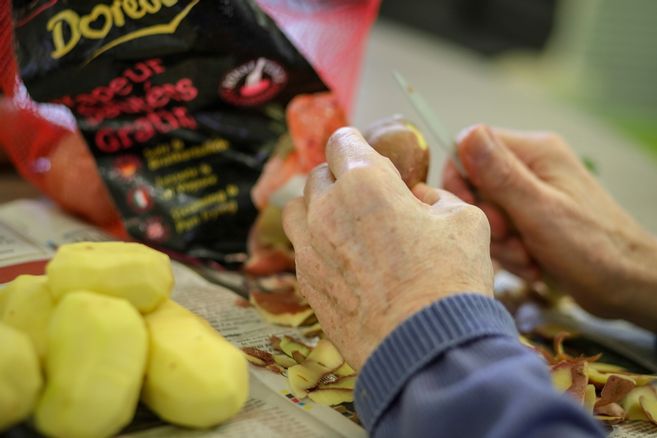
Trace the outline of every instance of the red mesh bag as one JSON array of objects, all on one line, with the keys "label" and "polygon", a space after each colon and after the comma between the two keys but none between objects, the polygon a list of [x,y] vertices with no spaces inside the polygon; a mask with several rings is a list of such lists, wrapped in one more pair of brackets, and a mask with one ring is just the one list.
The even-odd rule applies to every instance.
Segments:
[{"label": "red mesh bag", "polygon": [[[259,198],[241,202],[238,217],[223,219],[211,227],[190,232],[176,240],[150,242],[175,251],[190,254],[228,254],[245,246],[248,230],[259,210],[266,204],[268,196],[295,173],[306,173],[323,158],[323,144],[334,129],[345,124],[356,86],[366,36],[376,16],[380,0],[257,0],[258,5],[280,29],[258,15],[263,13],[250,2],[227,2],[245,23],[231,24],[232,15],[217,16],[228,21],[215,25],[200,12],[201,8],[222,8],[193,0],[157,0],[151,4],[174,5],[182,13],[195,8],[185,19],[193,22],[181,37],[174,35],[146,42],[135,52],[147,59],[149,47],[168,43],[175,51],[188,44],[193,55],[188,55],[196,75],[206,67],[194,66],[196,53],[214,53],[213,41],[226,39],[225,46],[250,53],[259,47],[290,60],[287,97],[277,97],[277,102],[285,107],[290,100],[298,103],[287,109],[283,121],[268,113],[265,104],[258,106],[246,105],[248,95],[226,95],[225,99],[242,99],[239,105],[245,106],[245,120],[236,122],[232,111],[227,119],[232,130],[252,126],[254,134],[268,125],[250,125],[254,109],[289,131],[295,152],[286,159],[288,169],[284,175],[276,175],[276,166],[270,165],[260,184],[256,184],[257,177],[274,151],[266,148],[276,139],[260,139],[255,153],[253,145],[246,149],[253,157],[245,170],[251,180],[239,187],[246,188],[258,187]],[[24,45],[38,46],[42,43],[25,30],[40,20],[38,31],[46,28],[46,19],[56,19],[54,9],[75,8],[81,16],[93,7],[88,2],[74,1],[59,4],[43,0],[13,0],[15,10],[12,17],[11,0],[0,0],[0,144],[23,177],[53,199],[63,208],[120,236],[141,239],[155,229],[154,237],[170,237],[177,224],[160,220],[150,228],[143,226],[153,218],[141,213],[126,216],[127,207],[142,207],[149,202],[149,189],[154,198],[162,194],[151,186],[126,201],[124,192],[130,188],[112,185],[113,168],[102,165],[108,161],[90,135],[88,119],[77,129],[81,116],[79,107],[72,106],[70,96],[77,100],[79,91],[63,91],[61,97],[43,83],[37,84],[42,99],[51,103],[33,102],[34,71],[58,72],[39,58],[48,57],[51,48],[47,44],[30,54],[36,62],[29,70],[32,77],[25,79],[27,90],[19,78],[15,54],[14,29]],[[234,65],[234,74],[246,65],[261,72],[248,74],[243,92],[258,93],[261,83],[250,84],[273,67],[255,59],[251,64]],[[180,67],[166,58],[144,61],[171,77]],[[121,64],[126,52],[131,57],[130,47],[121,53],[101,50],[98,59]],[[200,96],[216,98],[217,88],[194,84]],[[190,131],[211,118],[207,115],[193,114],[200,123],[188,119]],[[211,251],[197,247],[200,235],[209,236]],[[103,78],[94,83],[94,73],[89,73],[95,91],[112,82]],[[234,62],[223,47],[219,53],[220,62]],[[195,32],[218,33],[219,37],[197,38]],[[163,89],[174,94],[175,76]],[[279,35],[281,29],[295,48],[289,48]],[[163,199],[155,199],[156,206],[161,200],[162,210],[172,206]],[[61,67],[75,74],[65,57]],[[222,235],[210,236],[217,229],[229,230]],[[241,241],[234,245],[223,244],[230,239]],[[166,135],[160,135],[156,141],[170,140]],[[304,57],[314,70],[304,67]],[[209,121],[202,129],[214,129]],[[94,47],[81,49],[94,54]],[[106,71],[96,69],[96,75],[100,76]],[[253,32],[254,42],[250,42],[249,32]],[[131,31],[125,23],[124,33]],[[157,47],[159,54],[168,52]]]},{"label": "red mesh bag", "polygon": [[348,114],[353,101],[367,36],[371,26],[377,16],[380,0],[257,0],[260,5],[282,28],[291,40],[307,58],[336,95],[339,102]]}]

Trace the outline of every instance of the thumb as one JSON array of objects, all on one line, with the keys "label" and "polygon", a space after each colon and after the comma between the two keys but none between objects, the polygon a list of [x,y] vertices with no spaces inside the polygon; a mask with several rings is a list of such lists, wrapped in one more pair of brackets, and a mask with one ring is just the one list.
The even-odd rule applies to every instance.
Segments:
[{"label": "thumb", "polygon": [[432,205],[439,201],[440,197],[440,193],[438,189],[429,186],[423,183],[418,183],[412,188],[412,192],[418,200],[428,205]]},{"label": "thumb", "polygon": [[461,208],[467,205],[464,201],[452,193],[448,191],[431,187],[423,183],[419,183],[413,187],[412,192],[419,201],[430,206],[435,211],[439,211],[443,212],[457,208]]},{"label": "thumb", "polygon": [[492,131],[484,125],[476,125],[459,134],[458,151],[470,181],[486,198],[508,211],[511,215],[524,214],[528,205],[534,205],[543,189],[542,183],[529,169],[503,142],[496,138]]}]

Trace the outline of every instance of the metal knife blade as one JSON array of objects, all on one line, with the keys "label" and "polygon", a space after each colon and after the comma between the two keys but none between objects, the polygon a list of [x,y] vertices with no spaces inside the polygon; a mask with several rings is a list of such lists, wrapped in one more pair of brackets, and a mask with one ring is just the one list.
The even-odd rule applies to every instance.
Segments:
[{"label": "metal knife blade", "polygon": [[468,177],[456,151],[455,142],[449,132],[429,105],[425,100],[405,79],[399,72],[393,70],[393,76],[403,92],[428,129],[438,146],[450,156],[459,172],[464,178]]}]

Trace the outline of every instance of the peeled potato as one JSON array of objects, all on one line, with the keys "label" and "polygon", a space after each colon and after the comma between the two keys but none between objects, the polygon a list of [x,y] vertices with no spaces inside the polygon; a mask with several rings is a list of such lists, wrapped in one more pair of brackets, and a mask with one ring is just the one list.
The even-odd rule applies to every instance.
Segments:
[{"label": "peeled potato", "polygon": [[426,182],[430,158],[428,146],[423,136],[414,124],[399,115],[394,115],[374,122],[364,133],[364,138],[380,154],[390,159],[400,173],[403,180],[410,189],[420,182]]},{"label": "peeled potato", "polygon": [[37,355],[31,342],[27,335],[10,326],[0,322],[0,432],[6,428],[25,419],[33,409],[43,382],[41,377]]},{"label": "peeled potato", "polygon": [[54,304],[53,299],[47,286],[46,276],[21,275],[7,285],[3,291],[3,303],[0,307],[0,321],[13,327],[25,333],[33,343],[40,360],[44,358],[46,351],[46,334]]},{"label": "peeled potato", "polygon": [[150,355],[143,391],[143,401],[159,416],[166,421],[183,426],[203,428],[213,426],[223,422],[236,414],[246,402],[249,390],[247,361],[241,351],[227,341],[206,322],[191,312],[171,300],[167,300],[155,311],[145,316],[150,338]]},{"label": "peeled potato", "polygon": [[46,268],[49,286],[56,301],[67,293],[81,289],[126,299],[143,313],[152,311],[169,296],[173,285],[173,276],[168,256],[141,244],[118,242],[83,242],[60,246],[56,254]]},{"label": "peeled potato", "polygon": [[84,291],[78,291],[67,294],[56,307],[52,315],[48,335],[48,354],[46,360],[47,385],[38,403],[35,415],[37,429],[46,436],[73,438],[109,437],[115,434],[131,421],[135,411],[143,378],[148,348],[148,341],[144,322],[139,313],[125,300]]}]

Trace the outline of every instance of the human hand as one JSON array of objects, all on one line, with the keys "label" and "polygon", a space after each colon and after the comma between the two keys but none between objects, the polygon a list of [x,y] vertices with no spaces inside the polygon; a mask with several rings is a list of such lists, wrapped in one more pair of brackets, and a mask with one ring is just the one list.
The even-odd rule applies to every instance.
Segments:
[{"label": "human hand", "polygon": [[560,137],[549,133],[524,133],[478,125],[463,131],[458,142],[458,153],[468,175],[469,182],[479,193],[478,199],[450,161],[443,172],[444,187],[466,201],[478,205],[487,215],[491,228],[491,254],[507,269],[530,281],[537,280],[543,273],[572,296],[586,309],[601,316],[625,318],[651,329],[657,329],[657,245],[654,237],[641,228],[607,193]]},{"label": "human hand", "polygon": [[373,150],[356,129],[342,128],[331,137],[326,147],[327,163],[313,170],[306,184],[304,196],[289,203],[284,212],[284,228],[295,249],[297,275],[300,291],[312,307],[327,336],[335,343],[352,366],[360,368],[379,343],[397,326],[414,313],[437,300],[457,293],[474,292],[492,296],[493,269],[489,254],[489,226],[481,210],[465,203],[449,193],[420,184],[415,187],[413,193],[405,186],[391,162]]}]

